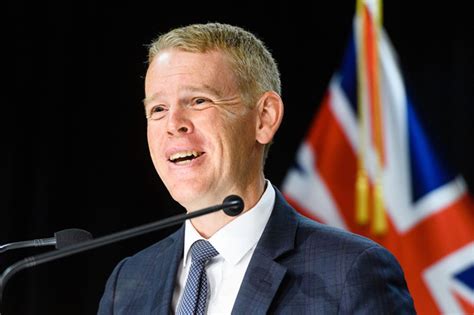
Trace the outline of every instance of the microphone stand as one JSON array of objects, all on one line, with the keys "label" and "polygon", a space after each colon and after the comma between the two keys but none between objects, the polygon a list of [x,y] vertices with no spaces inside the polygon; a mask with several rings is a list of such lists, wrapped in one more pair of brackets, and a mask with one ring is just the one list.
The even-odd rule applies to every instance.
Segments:
[{"label": "microphone stand", "polygon": [[92,239],[92,236],[90,232],[81,229],[73,228],[62,230],[54,233],[54,237],[49,238],[37,239],[26,241],[15,242],[2,245],[0,245],[0,254],[10,250],[23,248],[34,247],[52,246],[56,246],[56,249],[60,249],[69,246]]},{"label": "microphone stand", "polygon": [[41,239],[11,243],[0,245],[0,253],[2,253],[12,249],[26,248],[31,247],[35,247],[52,246],[56,245],[56,238],[52,237],[51,238]]}]

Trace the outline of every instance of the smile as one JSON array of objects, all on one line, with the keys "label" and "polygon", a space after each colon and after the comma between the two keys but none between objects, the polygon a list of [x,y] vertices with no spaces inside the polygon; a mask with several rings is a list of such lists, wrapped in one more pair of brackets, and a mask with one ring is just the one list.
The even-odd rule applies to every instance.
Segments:
[{"label": "smile", "polygon": [[171,155],[168,160],[173,163],[178,165],[190,163],[190,162],[204,154],[204,152],[192,151],[181,151],[183,152],[178,152]]}]

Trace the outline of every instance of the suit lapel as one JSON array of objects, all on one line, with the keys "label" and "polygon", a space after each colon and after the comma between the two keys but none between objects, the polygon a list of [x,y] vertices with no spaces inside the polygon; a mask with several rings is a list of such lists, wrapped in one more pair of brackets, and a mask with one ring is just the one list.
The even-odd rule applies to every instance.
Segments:
[{"label": "suit lapel", "polygon": [[287,204],[280,192],[274,187],[276,194],[275,205],[269,220],[250,262],[243,280],[232,311],[233,314],[252,313],[258,313],[259,314],[267,312],[282,281],[287,271],[286,267],[277,262],[277,258],[294,248],[295,237],[298,223],[294,212],[291,207]]},{"label": "suit lapel", "polygon": [[170,236],[170,245],[163,250],[157,255],[156,260],[160,264],[157,264],[157,268],[155,271],[157,281],[164,279],[162,285],[156,286],[156,291],[154,295],[156,298],[156,303],[152,313],[155,314],[171,314],[171,305],[175,284],[177,270],[183,256],[184,232],[184,225],[176,232]]}]

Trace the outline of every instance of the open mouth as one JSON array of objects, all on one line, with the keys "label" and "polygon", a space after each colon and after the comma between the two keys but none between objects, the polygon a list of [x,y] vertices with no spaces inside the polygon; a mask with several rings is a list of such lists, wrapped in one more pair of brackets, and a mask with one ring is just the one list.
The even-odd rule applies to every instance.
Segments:
[{"label": "open mouth", "polygon": [[173,163],[178,165],[190,163],[193,160],[203,155],[204,153],[205,152],[191,151],[185,151],[181,152],[178,152],[171,155],[168,160]]}]

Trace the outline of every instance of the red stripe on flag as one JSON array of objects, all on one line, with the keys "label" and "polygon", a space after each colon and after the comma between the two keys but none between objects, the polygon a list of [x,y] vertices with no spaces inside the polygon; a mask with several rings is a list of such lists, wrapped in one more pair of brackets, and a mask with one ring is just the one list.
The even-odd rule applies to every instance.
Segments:
[{"label": "red stripe on flag", "polygon": [[[431,294],[423,281],[421,277],[424,270],[441,259],[470,243],[474,238],[474,227],[471,222],[474,222],[474,213],[472,210],[472,201],[467,194],[452,204],[448,207],[430,216],[405,234],[396,236],[400,237],[397,243],[385,246],[394,253],[400,261],[407,275],[406,278],[413,295],[417,297],[419,303],[415,300],[417,311],[421,314],[433,314],[439,312]],[[386,245],[383,241],[381,245]]]},{"label": "red stripe on flag", "polygon": [[474,305],[472,304],[461,296],[461,295],[454,293],[453,294],[456,299],[463,309],[463,314],[474,314]]},{"label": "red stripe on flag", "polygon": [[[320,111],[312,125],[307,140],[314,153],[315,159],[315,167],[319,172],[339,209],[354,209],[354,198],[347,198],[346,191],[354,191],[356,168],[357,170],[356,157],[348,140],[345,136],[344,132],[335,117],[330,108],[331,95],[327,94],[322,103]],[[353,220],[353,216],[344,219]]]}]

